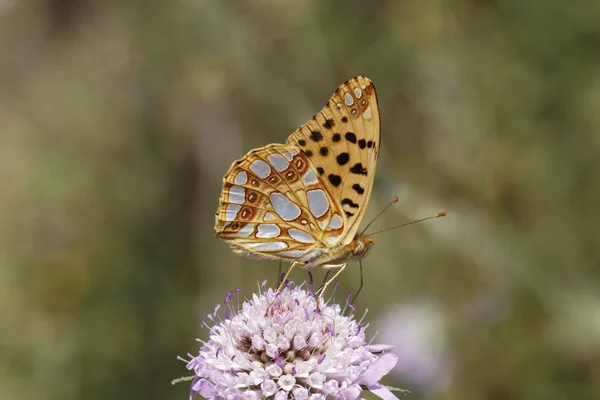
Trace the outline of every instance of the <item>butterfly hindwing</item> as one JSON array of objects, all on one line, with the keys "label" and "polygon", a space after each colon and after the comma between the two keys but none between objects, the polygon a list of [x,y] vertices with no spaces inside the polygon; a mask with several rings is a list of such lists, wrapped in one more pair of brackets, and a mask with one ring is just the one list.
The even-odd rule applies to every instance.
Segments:
[{"label": "butterfly hindwing", "polygon": [[322,180],[304,153],[293,146],[274,144],[251,151],[243,158],[234,163],[224,178],[224,185],[217,214],[215,228],[217,236],[230,242],[234,250],[250,257],[295,260],[309,257],[313,249],[321,247],[325,232],[330,236],[340,236],[343,230],[342,212],[324,187]]}]

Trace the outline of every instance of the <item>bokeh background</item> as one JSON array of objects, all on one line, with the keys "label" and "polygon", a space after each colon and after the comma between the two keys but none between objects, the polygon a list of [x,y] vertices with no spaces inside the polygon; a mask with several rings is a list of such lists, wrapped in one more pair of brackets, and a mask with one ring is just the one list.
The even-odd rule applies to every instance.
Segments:
[{"label": "bokeh background", "polygon": [[[228,290],[238,287],[249,296],[259,281],[276,279],[277,263],[241,259],[215,238],[212,231],[222,178],[231,163],[252,148],[284,140],[295,128],[313,115],[341,82],[363,73],[377,85],[381,109],[383,142],[375,186],[366,220],[378,212],[396,194],[401,199],[374,228],[382,228],[446,210],[448,217],[381,234],[364,265],[365,288],[355,307],[368,310],[377,342],[395,344],[400,361],[386,383],[413,391],[406,399],[599,399],[600,389],[600,2],[494,0],[330,1],[264,0],[234,1],[0,0],[0,398],[5,399],[181,399],[187,397],[187,384],[170,386],[170,380],[188,373],[175,356],[198,351],[199,317],[213,310]],[[358,265],[352,264],[342,276],[338,299],[359,286]],[[298,270],[293,279],[303,281],[306,273]]]}]

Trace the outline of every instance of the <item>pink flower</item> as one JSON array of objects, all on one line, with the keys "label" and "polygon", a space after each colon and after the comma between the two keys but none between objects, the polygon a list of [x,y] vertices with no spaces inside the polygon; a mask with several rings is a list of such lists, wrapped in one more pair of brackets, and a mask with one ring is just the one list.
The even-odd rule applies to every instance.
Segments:
[{"label": "pink flower", "polygon": [[364,388],[387,400],[396,398],[387,387],[379,384],[379,380],[395,366],[398,357],[388,352],[390,346],[372,346],[366,341],[365,332],[366,324],[354,318],[354,308],[346,304],[345,308],[337,304],[322,304],[318,312],[314,294],[299,287],[294,288],[286,287],[280,294],[270,289],[244,302],[239,310],[234,309],[231,292],[226,296],[225,303],[228,308],[225,319],[221,320],[217,314],[218,309],[207,318],[215,324],[209,324],[203,319],[202,323],[210,329],[210,339],[203,344],[198,355],[186,360],[188,369],[194,371],[196,377],[191,388],[191,399],[197,394],[208,399],[259,399],[269,397],[276,399],[358,399]]}]

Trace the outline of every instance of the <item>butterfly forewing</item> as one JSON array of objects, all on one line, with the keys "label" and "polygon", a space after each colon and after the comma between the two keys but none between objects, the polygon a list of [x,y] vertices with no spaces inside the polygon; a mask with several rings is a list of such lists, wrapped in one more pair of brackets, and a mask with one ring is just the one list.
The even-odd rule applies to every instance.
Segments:
[{"label": "butterfly forewing", "polygon": [[366,209],[373,185],[380,143],[380,116],[375,87],[369,79],[364,77],[358,77],[344,83],[335,92],[322,110],[292,134],[288,140],[288,144],[293,144],[302,149],[321,175],[328,190],[342,208],[345,220],[345,229],[341,243],[349,243],[354,237]]},{"label": "butterfly forewing", "polygon": [[328,253],[329,248],[352,241],[366,209],[373,183],[378,153],[380,134],[379,112],[375,89],[371,81],[364,77],[357,77],[341,85],[332,96],[323,109],[290,136],[285,144],[274,144],[253,150],[234,163],[225,176],[215,226],[217,236],[229,242],[234,250],[248,257],[291,260],[305,262]]}]

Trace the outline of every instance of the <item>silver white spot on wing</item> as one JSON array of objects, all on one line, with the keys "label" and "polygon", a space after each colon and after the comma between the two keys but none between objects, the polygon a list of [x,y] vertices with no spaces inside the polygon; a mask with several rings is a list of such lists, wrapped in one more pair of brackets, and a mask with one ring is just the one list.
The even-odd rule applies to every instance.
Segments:
[{"label": "silver white spot on wing", "polygon": [[348,106],[350,106],[354,104],[354,100],[353,96],[349,93],[345,93],[344,98],[345,104]]},{"label": "silver white spot on wing", "polygon": [[317,183],[318,181],[316,175],[310,170],[308,170],[303,177],[303,182],[308,185],[309,184]]},{"label": "silver white spot on wing", "polygon": [[341,217],[337,214],[335,214],[332,218],[329,224],[328,229],[329,230],[333,230],[338,229],[342,227],[342,221]]},{"label": "silver white spot on wing", "polygon": [[354,93],[356,98],[359,99],[362,97],[362,92],[361,88],[357,88],[359,87],[355,88],[354,89]]},{"label": "silver white spot on wing", "polygon": [[369,106],[363,113],[363,118],[366,119],[370,119],[372,116],[371,110],[371,106]]},{"label": "silver white spot on wing", "polygon": [[289,163],[286,159],[286,158],[279,154],[271,154],[266,157],[276,170],[280,172],[283,171],[288,168],[289,164]]},{"label": "silver white spot on wing", "polygon": [[241,207],[239,204],[229,204],[227,207],[226,212],[226,216],[225,216],[227,221],[233,221]]},{"label": "silver white spot on wing", "polygon": [[362,84],[361,87],[363,90],[366,89],[366,85],[364,84]]},{"label": "silver white spot on wing", "polygon": [[308,250],[293,250],[283,251],[278,253],[279,256],[293,258],[297,259],[301,257],[306,255],[310,250],[306,249]]},{"label": "silver white spot on wing", "polygon": [[245,190],[243,187],[237,186],[231,186],[229,190],[229,202],[232,203],[243,204],[245,199]]},{"label": "silver white spot on wing", "polygon": [[269,165],[265,162],[261,160],[255,160],[255,161],[251,163],[250,168],[257,176],[263,179],[269,176],[271,172]]},{"label": "silver white spot on wing", "polygon": [[319,226],[322,230],[326,228],[325,227],[327,223],[327,221],[325,220],[318,221],[318,223]]},{"label": "silver white spot on wing", "polygon": [[315,242],[315,238],[309,234],[303,231],[293,228],[289,228],[288,230],[288,234],[295,240],[302,243],[313,243]]},{"label": "silver white spot on wing", "polygon": [[343,264],[324,264],[319,267],[327,270],[332,269],[337,269],[345,267],[348,264],[344,263],[341,263]]},{"label": "silver white spot on wing", "polygon": [[274,215],[270,213],[266,213],[264,217],[263,218],[264,221],[274,220],[275,218],[275,216]]},{"label": "silver white spot on wing", "polygon": [[241,230],[236,233],[237,236],[246,237],[250,236],[254,231],[255,224],[248,224],[241,229]]},{"label": "silver white spot on wing", "polygon": [[336,244],[339,240],[341,236],[330,236],[326,241],[327,244],[331,246],[332,245]]},{"label": "silver white spot on wing", "polygon": [[307,196],[310,210],[313,215],[318,218],[322,216],[326,213],[329,208],[329,202],[326,195],[324,191],[320,189],[316,189],[307,192]]},{"label": "silver white spot on wing", "polygon": [[271,251],[280,250],[284,249],[288,247],[286,243],[284,242],[279,241],[275,241],[273,242],[268,242],[252,243],[248,244],[255,250],[260,251]]},{"label": "silver white spot on wing", "polygon": [[284,156],[287,160],[292,161],[293,157],[298,154],[298,152],[293,150],[288,152],[287,152],[283,154]]},{"label": "silver white spot on wing", "polygon": [[247,183],[248,177],[247,173],[245,171],[241,171],[236,175],[235,180],[234,180],[236,184],[242,185]]},{"label": "silver white spot on wing", "polygon": [[281,232],[280,228],[277,225],[273,224],[262,224],[258,225],[258,230],[256,236],[256,237],[261,238],[273,238],[279,236]]},{"label": "silver white spot on wing", "polygon": [[277,192],[272,192],[269,197],[274,209],[281,218],[287,221],[293,220],[300,216],[301,212],[300,208],[281,193]]}]

